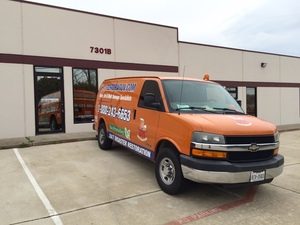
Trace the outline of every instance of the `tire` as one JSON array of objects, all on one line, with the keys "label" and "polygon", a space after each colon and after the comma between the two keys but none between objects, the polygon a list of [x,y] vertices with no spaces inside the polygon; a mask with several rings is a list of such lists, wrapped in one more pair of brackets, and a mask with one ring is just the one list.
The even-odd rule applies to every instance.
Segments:
[{"label": "tire", "polygon": [[57,127],[57,122],[55,118],[56,117],[52,117],[50,120],[50,130],[53,131],[57,130],[58,126]]},{"label": "tire", "polygon": [[173,195],[177,194],[181,192],[184,185],[184,180],[178,155],[173,149],[161,149],[157,157],[156,163],[155,166],[155,173],[157,181],[160,187],[164,192],[168,194]]},{"label": "tire", "polygon": [[106,150],[111,149],[112,144],[112,140],[108,138],[107,132],[106,129],[105,123],[102,122],[99,127],[98,137],[97,138],[99,147],[103,150]]}]

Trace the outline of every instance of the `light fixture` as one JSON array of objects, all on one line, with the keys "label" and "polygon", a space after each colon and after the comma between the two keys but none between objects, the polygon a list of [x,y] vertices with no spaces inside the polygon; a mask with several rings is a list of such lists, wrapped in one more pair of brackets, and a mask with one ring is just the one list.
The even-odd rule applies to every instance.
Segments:
[{"label": "light fixture", "polygon": [[261,62],[260,66],[262,67],[260,68],[265,68],[267,65],[267,63],[263,62]]}]

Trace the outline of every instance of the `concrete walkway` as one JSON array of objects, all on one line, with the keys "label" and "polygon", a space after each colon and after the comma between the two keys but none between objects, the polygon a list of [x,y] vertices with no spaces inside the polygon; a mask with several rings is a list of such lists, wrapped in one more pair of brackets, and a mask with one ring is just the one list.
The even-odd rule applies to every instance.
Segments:
[{"label": "concrete walkway", "polygon": [[96,138],[96,133],[94,132],[83,132],[81,133],[65,133],[47,134],[43,135],[17,138],[1,139],[0,140],[0,150],[5,149],[16,148],[20,148],[34,146],[63,143],[80,141],[91,140],[95,140]]}]

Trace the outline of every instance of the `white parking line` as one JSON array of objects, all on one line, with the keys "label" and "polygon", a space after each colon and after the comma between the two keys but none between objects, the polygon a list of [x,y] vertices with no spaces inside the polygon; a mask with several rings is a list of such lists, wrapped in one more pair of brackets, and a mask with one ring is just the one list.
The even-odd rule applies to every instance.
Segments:
[{"label": "white parking line", "polygon": [[24,170],[24,171],[31,183],[40,199],[44,205],[55,225],[63,225],[63,224],[59,216],[51,204],[47,197],[44,193],[35,179],[31,173],[29,169],[26,165],[20,154],[18,149],[14,148],[16,149],[13,149],[15,154],[17,158]]}]

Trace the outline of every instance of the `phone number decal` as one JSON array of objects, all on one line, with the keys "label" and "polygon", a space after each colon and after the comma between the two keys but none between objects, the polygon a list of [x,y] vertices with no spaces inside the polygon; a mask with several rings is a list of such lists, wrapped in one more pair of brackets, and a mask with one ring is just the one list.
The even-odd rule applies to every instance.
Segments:
[{"label": "phone number decal", "polygon": [[120,107],[122,108],[112,107],[114,106],[101,105],[99,109],[99,112],[104,115],[111,116],[109,117],[117,118],[121,120],[129,122],[130,120],[131,111],[127,109]]}]

